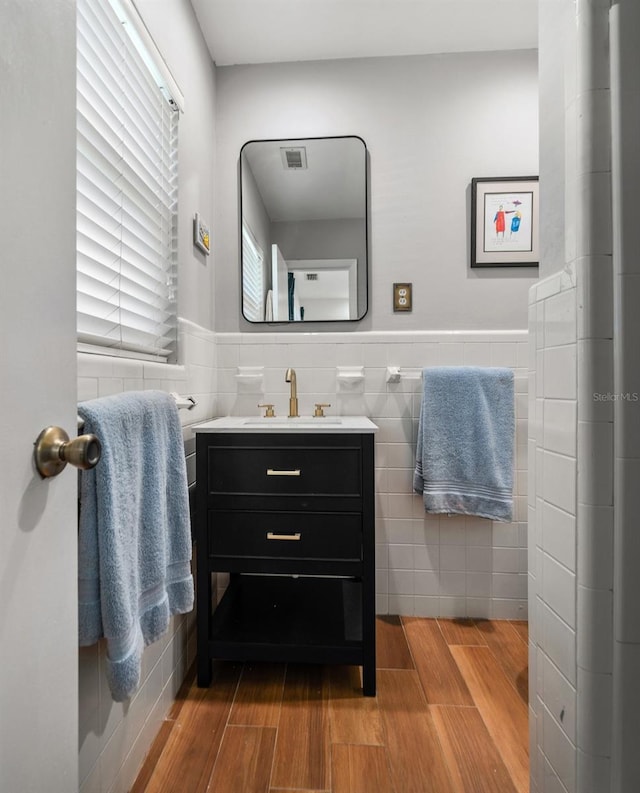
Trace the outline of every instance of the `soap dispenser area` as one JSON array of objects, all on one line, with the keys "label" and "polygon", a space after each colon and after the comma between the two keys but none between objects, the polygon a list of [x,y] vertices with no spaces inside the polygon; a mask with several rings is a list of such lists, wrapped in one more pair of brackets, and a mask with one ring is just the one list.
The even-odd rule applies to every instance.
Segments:
[{"label": "soap dispenser area", "polygon": [[[377,427],[366,416],[324,417],[226,417],[195,426],[197,480],[196,503],[197,576],[197,685],[210,685],[213,659],[350,664],[363,666],[363,695],[375,696],[375,568],[374,437]],[[230,582],[219,604],[212,610],[211,573],[230,572]]]}]

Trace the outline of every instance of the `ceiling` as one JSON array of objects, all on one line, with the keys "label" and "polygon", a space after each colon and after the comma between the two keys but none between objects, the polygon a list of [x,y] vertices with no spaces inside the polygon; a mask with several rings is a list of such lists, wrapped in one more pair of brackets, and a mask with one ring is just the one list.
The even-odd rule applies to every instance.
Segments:
[{"label": "ceiling", "polygon": [[537,48],[537,0],[191,0],[213,60],[219,66],[242,64],[477,51]]},{"label": "ceiling", "polygon": [[[243,198],[247,187],[244,171],[249,169],[271,222],[295,222],[309,220],[360,220],[364,223],[366,207],[366,148],[361,138],[345,136],[333,138],[310,138],[294,141],[256,141],[247,143],[242,150],[243,186]],[[298,170],[288,170],[283,165],[280,147],[304,147],[307,164],[305,169]]]}]

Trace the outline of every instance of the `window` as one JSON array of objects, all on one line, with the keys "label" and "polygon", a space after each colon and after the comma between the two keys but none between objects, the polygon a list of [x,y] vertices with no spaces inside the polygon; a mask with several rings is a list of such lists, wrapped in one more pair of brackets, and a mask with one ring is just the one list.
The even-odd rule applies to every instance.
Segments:
[{"label": "window", "polygon": [[169,358],[175,354],[176,338],[177,205],[177,143],[179,110],[183,99],[129,0],[78,0],[77,139],[77,304],[78,341],[103,348],[124,350],[133,357]]},{"label": "window", "polygon": [[257,322],[264,321],[264,254],[247,224],[243,218],[242,227],[242,273],[243,295],[243,314],[247,320]]}]

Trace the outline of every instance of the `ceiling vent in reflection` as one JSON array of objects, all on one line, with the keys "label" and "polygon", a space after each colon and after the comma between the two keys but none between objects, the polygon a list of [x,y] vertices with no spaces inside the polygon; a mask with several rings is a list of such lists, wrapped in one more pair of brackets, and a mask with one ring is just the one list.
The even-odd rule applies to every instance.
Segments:
[{"label": "ceiling vent in reflection", "polygon": [[316,273],[306,273],[306,280],[309,281],[317,281],[318,279],[318,274]]},{"label": "ceiling vent in reflection", "polygon": [[300,170],[307,169],[306,147],[281,147],[280,149],[283,165],[284,168],[288,170]]}]

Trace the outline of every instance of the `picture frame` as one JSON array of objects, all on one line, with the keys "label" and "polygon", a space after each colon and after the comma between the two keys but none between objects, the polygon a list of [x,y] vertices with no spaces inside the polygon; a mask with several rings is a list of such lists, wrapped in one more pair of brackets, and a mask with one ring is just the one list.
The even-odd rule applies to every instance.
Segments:
[{"label": "picture frame", "polygon": [[497,177],[473,178],[471,182],[471,267],[539,267],[539,176],[517,177]]},{"label": "picture frame", "polygon": [[210,233],[208,225],[203,222],[198,212],[196,213],[194,219],[194,244],[208,256],[210,253]]}]

